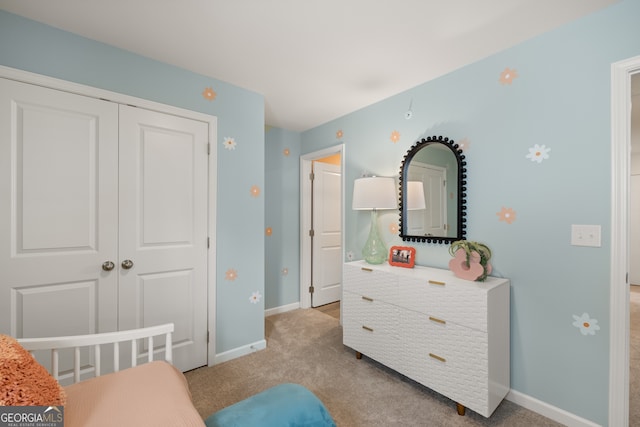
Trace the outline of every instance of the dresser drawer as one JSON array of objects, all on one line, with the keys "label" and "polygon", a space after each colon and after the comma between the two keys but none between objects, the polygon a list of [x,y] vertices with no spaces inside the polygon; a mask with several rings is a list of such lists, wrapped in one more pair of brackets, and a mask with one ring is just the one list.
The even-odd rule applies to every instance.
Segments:
[{"label": "dresser drawer", "polygon": [[403,364],[403,355],[401,343],[398,336],[389,334],[385,329],[378,329],[370,327],[354,319],[348,318],[343,321],[343,343],[347,346],[363,354],[368,357],[393,369],[398,370]]},{"label": "dresser drawer", "polygon": [[343,285],[344,290],[371,298],[391,303],[396,303],[398,295],[398,280],[396,275],[388,272],[360,265],[353,265],[345,264],[343,270],[343,274],[344,278]]},{"label": "dresser drawer", "polygon": [[488,335],[480,331],[418,313],[407,311],[401,313],[399,326],[402,332],[401,339],[405,346],[405,368],[403,373],[430,388],[475,411],[487,416],[486,411],[489,389]]},{"label": "dresser drawer", "polygon": [[348,292],[343,292],[343,310],[348,311],[349,315],[348,318],[361,324],[361,326],[383,332],[388,335],[394,336],[398,336],[398,323],[399,319],[398,310],[396,306],[365,296]]},{"label": "dresser drawer", "polygon": [[404,277],[400,278],[398,286],[398,304],[402,307],[425,314],[443,318],[455,323],[482,331],[487,331],[487,291],[480,285],[473,282],[462,281],[458,279],[448,280],[446,276],[429,279],[414,278]]}]

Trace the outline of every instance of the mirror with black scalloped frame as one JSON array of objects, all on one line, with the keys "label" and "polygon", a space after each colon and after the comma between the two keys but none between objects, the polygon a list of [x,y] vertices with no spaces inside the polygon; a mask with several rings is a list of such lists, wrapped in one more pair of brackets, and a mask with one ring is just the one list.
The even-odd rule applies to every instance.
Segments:
[{"label": "mirror with black scalloped frame", "polygon": [[466,238],[466,160],[461,148],[454,141],[442,136],[431,136],[416,142],[408,151],[401,164],[399,181],[400,191],[399,203],[400,217],[400,236],[403,241],[438,243],[449,243]]}]

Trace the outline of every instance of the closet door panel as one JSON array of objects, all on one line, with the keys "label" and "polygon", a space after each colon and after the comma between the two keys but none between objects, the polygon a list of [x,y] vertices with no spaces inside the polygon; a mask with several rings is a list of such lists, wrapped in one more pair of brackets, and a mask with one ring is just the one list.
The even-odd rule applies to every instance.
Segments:
[{"label": "closet door panel", "polygon": [[101,265],[107,261],[117,262],[117,139],[117,104],[0,78],[0,205],[0,332],[19,337],[51,336],[73,334],[85,334],[117,330],[117,271],[104,271]]},{"label": "closet door panel", "polygon": [[127,106],[120,106],[120,263],[131,260],[131,268],[120,266],[119,329],[146,327],[173,321],[176,328],[174,335],[174,363],[182,370],[192,369],[207,364],[207,247],[208,159],[207,155],[208,125],[203,122]]}]

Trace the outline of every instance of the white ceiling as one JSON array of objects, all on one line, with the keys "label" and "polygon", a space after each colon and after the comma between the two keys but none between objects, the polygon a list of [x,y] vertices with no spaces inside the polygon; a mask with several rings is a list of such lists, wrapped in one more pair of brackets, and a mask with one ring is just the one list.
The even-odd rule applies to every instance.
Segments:
[{"label": "white ceiling", "polygon": [[618,1],[615,0],[281,0],[0,0],[0,8],[65,30],[263,94],[265,98],[266,124],[300,132],[314,127],[440,76]]}]

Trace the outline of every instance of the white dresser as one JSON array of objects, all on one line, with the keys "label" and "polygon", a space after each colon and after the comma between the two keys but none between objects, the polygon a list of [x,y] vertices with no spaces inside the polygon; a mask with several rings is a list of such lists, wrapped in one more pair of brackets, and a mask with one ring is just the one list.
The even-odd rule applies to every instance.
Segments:
[{"label": "white dresser", "polygon": [[344,333],[343,343],[355,350],[358,358],[363,354],[455,401],[462,416],[466,407],[486,417],[490,416],[510,389],[510,291],[509,280],[490,277],[484,282],[475,282],[459,279],[447,270],[417,266],[412,269],[383,265],[371,265],[361,260],[344,264],[342,312]]}]

